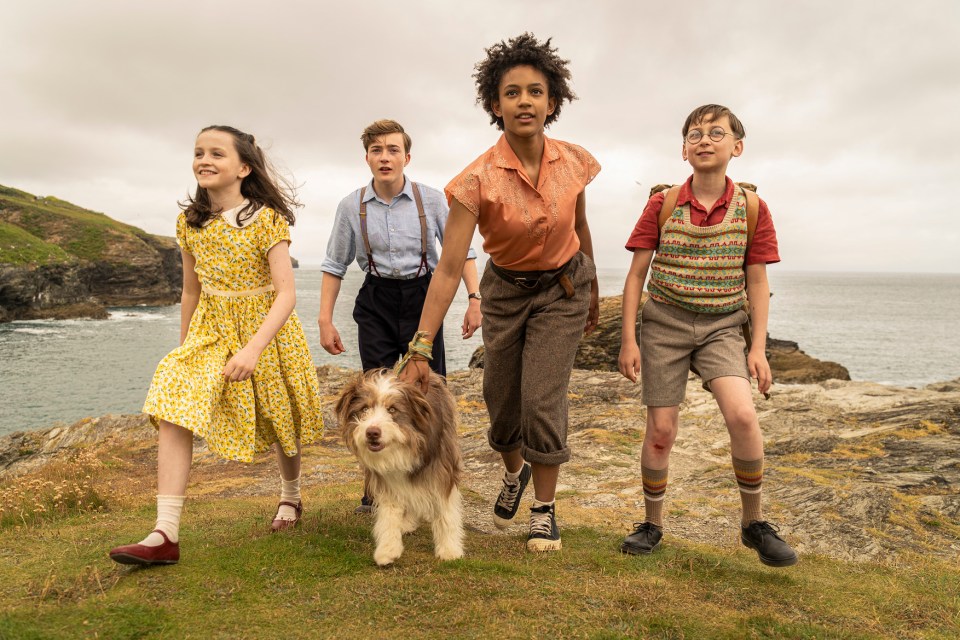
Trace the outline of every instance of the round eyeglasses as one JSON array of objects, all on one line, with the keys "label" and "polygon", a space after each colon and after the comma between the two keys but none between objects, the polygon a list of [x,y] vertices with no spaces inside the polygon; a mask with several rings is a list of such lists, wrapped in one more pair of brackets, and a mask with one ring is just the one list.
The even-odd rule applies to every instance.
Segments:
[{"label": "round eyeglasses", "polygon": [[725,131],[722,127],[713,127],[705,134],[701,130],[697,129],[689,130],[685,138],[686,142],[693,144],[699,143],[706,134],[714,142],[719,142],[723,140],[724,136],[729,135],[733,136],[733,134]]}]

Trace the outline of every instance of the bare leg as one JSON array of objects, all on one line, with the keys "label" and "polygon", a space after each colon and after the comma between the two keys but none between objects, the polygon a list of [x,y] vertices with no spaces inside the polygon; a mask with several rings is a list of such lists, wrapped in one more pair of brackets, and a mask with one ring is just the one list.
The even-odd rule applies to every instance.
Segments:
[{"label": "bare leg", "polygon": [[745,460],[755,460],[763,457],[763,439],[753,400],[750,382],[744,378],[733,376],[725,376],[711,381],[710,386],[726,423],[731,439],[731,452],[734,457]]},{"label": "bare leg", "polygon": [[647,411],[647,428],[644,438],[641,455],[641,465],[655,469],[664,469],[668,467],[670,453],[675,442],[679,427],[679,406],[663,407],[648,406]]},{"label": "bare leg", "polygon": [[281,478],[288,481],[295,480],[300,477],[301,469],[301,449],[299,441],[297,443],[297,454],[293,456],[286,456],[278,442],[274,447],[276,454]]},{"label": "bare leg", "polygon": [[507,472],[512,473],[516,473],[521,470],[524,461],[521,453],[521,449],[519,448],[509,452],[501,452],[502,459]]},{"label": "bare leg", "polygon": [[532,476],[535,492],[535,498],[542,502],[552,502],[555,498],[556,487],[558,480],[560,465],[548,465],[536,463],[532,463]]},{"label": "bare leg", "polygon": [[160,421],[158,439],[158,466],[157,497],[158,509],[155,531],[150,533],[140,544],[147,546],[159,546],[165,541],[156,530],[162,530],[172,542],[178,542],[180,519],[192,462],[193,434],[190,430],[166,421]]},{"label": "bare leg", "polygon": [[192,462],[193,434],[190,430],[166,421],[160,421],[158,444],[158,494],[183,496],[185,494]]}]

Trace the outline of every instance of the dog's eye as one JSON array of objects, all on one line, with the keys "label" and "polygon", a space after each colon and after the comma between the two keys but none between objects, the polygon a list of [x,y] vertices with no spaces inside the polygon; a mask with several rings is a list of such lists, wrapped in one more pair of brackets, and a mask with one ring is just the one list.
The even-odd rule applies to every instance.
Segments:
[{"label": "dog's eye", "polygon": [[396,414],[398,410],[397,409],[395,406],[390,406],[392,407],[388,407],[388,412],[393,415],[394,414]]}]

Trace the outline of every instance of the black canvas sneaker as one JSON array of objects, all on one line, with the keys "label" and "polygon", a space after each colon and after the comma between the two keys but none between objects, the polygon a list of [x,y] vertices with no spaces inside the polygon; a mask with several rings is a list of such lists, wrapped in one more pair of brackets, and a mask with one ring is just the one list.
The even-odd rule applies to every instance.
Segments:
[{"label": "black canvas sneaker", "polygon": [[529,463],[524,462],[520,472],[518,480],[514,483],[509,483],[504,477],[501,491],[494,506],[493,519],[495,526],[500,529],[507,528],[517,512],[523,492],[532,475],[532,469]]},{"label": "black canvas sneaker", "polygon": [[545,505],[531,508],[530,530],[527,541],[527,550],[535,552],[555,551],[561,549],[560,533],[556,523],[555,512],[555,505]]}]

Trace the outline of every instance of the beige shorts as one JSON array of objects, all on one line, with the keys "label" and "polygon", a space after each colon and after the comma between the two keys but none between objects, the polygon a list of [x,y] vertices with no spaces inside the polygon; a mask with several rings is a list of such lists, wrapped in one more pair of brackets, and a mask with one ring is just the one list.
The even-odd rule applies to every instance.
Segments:
[{"label": "beige shorts", "polygon": [[640,335],[642,400],[646,406],[676,406],[684,400],[688,375],[692,365],[700,374],[705,389],[709,390],[709,382],[718,377],[731,376],[750,378],[746,360],[745,343],[741,327],[748,315],[742,310],[721,314],[707,314],[690,311],[677,306],[648,299],[642,307]]}]

